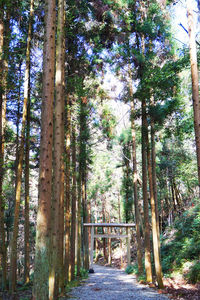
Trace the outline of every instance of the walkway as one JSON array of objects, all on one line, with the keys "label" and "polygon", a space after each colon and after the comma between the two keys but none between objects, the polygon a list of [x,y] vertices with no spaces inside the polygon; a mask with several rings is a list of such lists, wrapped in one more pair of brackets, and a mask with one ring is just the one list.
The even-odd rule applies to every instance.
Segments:
[{"label": "walkway", "polygon": [[95,274],[89,274],[89,277],[83,285],[75,288],[70,292],[70,299],[95,300],[128,300],[132,299],[137,300],[150,300],[154,299],[159,300],[164,300],[169,299],[167,296],[158,294],[155,290],[144,285],[137,283],[135,276],[131,275],[128,275],[123,271],[111,268],[94,265]]}]

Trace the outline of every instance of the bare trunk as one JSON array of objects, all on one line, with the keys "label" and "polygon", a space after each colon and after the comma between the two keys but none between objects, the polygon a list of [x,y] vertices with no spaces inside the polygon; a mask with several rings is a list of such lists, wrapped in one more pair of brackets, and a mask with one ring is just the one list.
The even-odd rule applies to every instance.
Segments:
[{"label": "bare trunk", "polygon": [[66,282],[70,281],[69,280],[69,266],[70,246],[70,146],[71,140],[70,142],[71,122],[71,105],[69,99],[69,95],[67,95],[67,114],[66,119],[67,117],[66,124],[67,128],[66,129],[66,178],[65,176],[66,184],[66,193],[65,212],[65,268]]},{"label": "bare trunk", "polygon": [[[87,206],[86,191],[86,175],[84,170],[83,169],[82,176],[82,198],[83,216],[83,223],[87,223],[88,221],[88,211]],[[83,230],[84,248],[84,267],[86,270],[89,269],[89,245],[88,236],[88,232],[86,227],[84,227]]]},{"label": "bare trunk", "polygon": [[78,241],[77,246],[77,276],[80,276],[81,262],[81,183],[81,178],[80,163],[79,165],[79,174],[78,191],[78,207],[77,216],[78,220],[77,229],[77,237]]},{"label": "bare trunk", "polygon": [[33,300],[45,300],[49,299],[49,286],[53,285],[52,279],[49,275],[50,241],[51,224],[50,220],[51,216],[51,206],[52,184],[52,155],[53,133],[53,107],[54,91],[55,47],[56,9],[56,5],[55,0],[45,0],[45,38],[44,43],[43,82],[42,105],[42,125],[41,130],[40,153],[39,191],[39,204],[37,216],[36,241],[35,269],[34,274]]},{"label": "bare trunk", "polygon": [[146,110],[146,106],[145,99],[142,99],[142,176],[143,180],[142,184],[143,188],[143,195],[144,215],[144,231],[145,237],[144,235],[145,256],[145,262],[146,278],[147,282],[152,282],[152,276],[151,257],[150,236],[149,215],[148,197],[147,190],[147,152],[146,137],[148,133],[147,132],[147,123]]},{"label": "bare trunk", "polygon": [[64,0],[58,0],[58,13],[57,32],[56,55],[56,64],[55,87],[56,91],[55,104],[54,112],[55,110],[54,121],[54,127],[53,150],[54,148],[53,157],[53,188],[51,224],[51,237],[52,241],[51,254],[51,264],[50,275],[52,283],[49,287],[49,300],[58,299],[59,289],[59,283],[62,278],[58,277],[63,274],[61,274],[62,250],[63,249],[62,242],[63,238],[62,234],[63,230],[62,228],[63,210],[63,165],[64,143],[64,53],[63,49],[64,31]]},{"label": "bare trunk", "polygon": [[71,251],[70,255],[71,275],[71,280],[74,280],[75,278],[75,249],[76,229],[76,199],[77,201],[76,192],[76,137],[75,126],[73,123],[72,128],[72,207],[71,230],[71,245],[70,249]]},{"label": "bare trunk", "polygon": [[[145,140],[147,147],[147,161],[148,169],[149,181],[150,197],[151,207],[152,227],[153,242],[154,258],[156,274],[159,289],[160,288],[164,288],[162,277],[162,270],[160,258],[159,245],[159,241],[158,237],[159,235],[157,231],[158,227],[157,225],[156,208],[154,196],[153,181],[152,170],[151,161],[151,157],[149,141],[148,134],[148,127],[146,127],[146,131]],[[147,122],[146,125],[147,126]]]},{"label": "bare trunk", "polygon": [[[4,89],[5,89],[4,84],[4,80],[5,72],[1,72],[0,75],[0,268],[2,271],[2,289],[6,289],[7,271],[7,254],[5,242],[5,238],[4,217],[4,202],[2,190],[3,186],[4,166],[4,138],[5,122],[6,112],[5,114],[6,107],[6,103],[3,96],[5,94]],[[4,71],[3,48],[4,50],[4,21],[3,17],[4,13],[4,7],[2,3],[0,5],[0,69]]]},{"label": "bare trunk", "polygon": [[[102,222],[105,223],[106,223],[106,199],[104,195],[102,198]],[[107,246],[107,242],[106,238],[103,238],[103,248],[104,258],[107,263],[108,261]],[[105,233],[105,229],[103,228],[102,227],[103,233],[103,234]]]},{"label": "bare trunk", "polygon": [[197,58],[197,54],[195,36],[193,13],[193,9],[192,4],[190,0],[187,0],[187,4],[188,24],[189,39],[190,57],[191,70],[192,84],[192,95],[193,101],[194,121],[194,125],[195,135],[196,145],[197,161],[198,173],[199,193],[199,198],[200,196],[200,114],[199,93],[199,86],[198,71]]},{"label": "bare trunk", "polygon": [[28,94],[27,98],[28,98],[27,107],[27,111],[26,132],[26,140],[25,161],[25,227],[24,231],[25,239],[24,237],[25,251],[25,261],[24,266],[25,264],[24,273],[24,282],[27,283],[30,281],[29,273],[30,269],[30,260],[29,256],[30,252],[29,237],[29,188],[29,162],[30,140],[30,62],[30,57],[32,33],[32,29],[33,15],[34,13],[33,8],[34,2],[35,1],[31,0],[30,5],[29,27],[28,30],[27,52],[27,64],[29,65],[28,70],[29,73],[28,78]]},{"label": "bare trunk", "polygon": [[[30,162],[29,164],[30,157],[30,153],[29,155],[30,149],[30,92],[29,92],[27,112],[26,136],[25,160],[25,215],[24,236],[24,246],[25,250],[24,265],[24,282],[29,284],[30,278],[29,274],[30,270],[30,256],[29,258],[30,251],[29,230],[29,225],[30,227],[29,220],[29,192],[29,180]],[[29,85],[30,87],[30,82]]]},{"label": "bare trunk", "polygon": [[137,183],[138,179],[137,170],[136,148],[136,137],[135,126],[134,117],[135,111],[133,95],[131,75],[131,71],[129,68],[129,79],[130,81],[129,86],[130,94],[131,100],[130,98],[131,104],[131,120],[132,140],[132,145],[133,165],[133,183],[134,201],[135,217],[136,229],[137,249],[137,259],[139,275],[143,273],[142,258],[142,247],[141,243],[140,224],[139,216],[138,199],[138,187]]},{"label": "bare trunk", "polygon": [[[151,117],[151,159],[152,171],[153,189],[155,203],[156,215],[156,222],[158,238],[158,242],[159,254],[160,252],[160,233],[159,218],[158,205],[157,188],[156,168],[156,157],[155,140],[155,126],[154,121]],[[152,97],[151,102],[151,104],[154,105],[154,102]]]}]

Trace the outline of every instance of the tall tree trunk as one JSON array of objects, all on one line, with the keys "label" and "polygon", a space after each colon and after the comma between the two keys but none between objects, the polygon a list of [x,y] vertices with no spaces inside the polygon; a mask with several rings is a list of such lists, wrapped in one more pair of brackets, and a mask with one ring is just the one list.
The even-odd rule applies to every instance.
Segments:
[{"label": "tall tree trunk", "polygon": [[149,180],[150,198],[151,208],[152,228],[153,242],[154,258],[156,274],[159,289],[160,288],[164,288],[162,277],[162,270],[160,258],[159,245],[158,237],[159,235],[157,231],[158,227],[157,225],[156,208],[154,196],[153,181],[152,170],[151,161],[151,157],[149,141],[148,134],[148,125],[146,121],[145,124],[145,130],[146,132],[145,136],[145,140],[147,148],[147,160],[148,170]]},{"label": "tall tree trunk", "polygon": [[69,93],[67,96],[67,103],[66,124],[66,173],[66,178],[65,176],[66,184],[66,192],[65,213],[65,268],[66,282],[70,281],[69,280],[69,267],[70,247],[70,146],[71,140],[70,142],[71,132],[71,105],[69,97]]},{"label": "tall tree trunk", "polygon": [[[88,211],[87,207],[86,190],[86,175],[85,170],[83,170],[82,175],[82,198],[83,216],[83,223],[88,223]],[[83,232],[84,256],[84,267],[87,271],[89,268],[89,245],[88,236],[88,232],[86,227],[83,228]]]},{"label": "tall tree trunk", "polygon": [[25,251],[24,249],[25,254],[24,261],[24,282],[29,284],[30,278],[29,274],[30,270],[30,256],[29,258],[30,251],[29,230],[29,225],[30,227],[29,220],[29,180],[30,162],[29,164],[30,156],[29,154],[30,150],[30,91],[29,93],[29,100],[27,110],[27,117],[26,134],[26,138],[25,159],[25,214],[24,235],[24,245]]},{"label": "tall tree trunk", "polygon": [[133,165],[133,183],[134,201],[135,217],[136,229],[137,249],[137,259],[139,275],[143,273],[142,258],[142,247],[141,243],[140,224],[139,216],[138,199],[138,187],[137,183],[138,179],[137,170],[136,146],[136,139],[135,124],[134,119],[135,111],[133,93],[132,86],[132,82],[131,77],[132,79],[131,73],[131,69],[129,69],[129,80],[130,80],[129,84],[130,98],[131,96],[130,102],[131,100],[131,120],[132,140],[132,145]]},{"label": "tall tree trunk", "polygon": [[63,239],[61,232],[62,217],[63,201],[63,181],[62,183],[63,175],[63,167],[64,139],[64,70],[64,53],[63,49],[64,31],[64,0],[59,0],[58,3],[57,39],[56,46],[56,61],[55,88],[56,90],[54,112],[55,110],[54,119],[54,126],[53,149],[53,186],[51,224],[51,237],[52,241],[51,254],[51,266],[50,270],[51,284],[49,287],[49,300],[58,299],[59,288],[59,284],[60,267],[61,267],[60,262],[61,262],[60,255],[62,256],[63,254],[60,250],[63,248],[61,239]]},{"label": "tall tree trunk", "polygon": [[[120,193],[118,193],[118,222],[121,223],[121,211],[120,207],[121,209],[120,202]],[[120,246],[121,258],[120,256],[121,260],[121,267],[123,264],[123,256],[122,252],[123,254],[122,243],[122,239],[120,239]],[[121,235],[122,233],[122,229],[120,227],[119,231]]]},{"label": "tall tree trunk", "polygon": [[[105,223],[106,223],[106,199],[104,195],[102,197],[102,222]],[[106,238],[103,238],[103,248],[104,258],[106,262],[108,261],[107,246],[107,242]],[[105,229],[103,228],[102,227],[103,234],[105,233]]]},{"label": "tall tree trunk", "polygon": [[197,55],[194,25],[193,13],[193,9],[192,4],[190,0],[187,0],[187,4],[188,24],[189,39],[190,57],[191,72],[192,82],[192,95],[193,101],[194,121],[194,125],[195,135],[196,145],[197,161],[198,173],[199,193],[199,198],[200,196],[200,113],[199,92],[199,83],[198,74]]},{"label": "tall tree trunk", "polygon": [[71,280],[74,280],[75,278],[75,250],[76,230],[76,203],[77,199],[76,194],[76,151],[76,137],[75,124],[73,124],[72,127],[72,209],[71,216],[72,214],[71,221],[71,237],[70,242],[71,246],[70,248],[71,252],[70,255],[71,275]]},{"label": "tall tree trunk", "polygon": [[146,278],[147,282],[152,282],[152,276],[151,257],[150,236],[149,215],[148,197],[147,190],[147,152],[146,137],[148,133],[147,130],[147,126],[146,108],[146,104],[145,99],[142,99],[142,176],[143,182],[142,180],[143,191],[143,195],[144,215],[144,231],[145,237],[144,235],[145,256],[145,262]]},{"label": "tall tree trunk", "polygon": [[[86,138],[87,139],[85,132],[87,130],[87,126],[88,126],[86,121],[87,115],[87,106],[85,102],[84,103],[85,98],[82,97],[81,101],[80,124],[80,164],[81,172],[82,192],[82,205],[83,223],[88,223],[90,218],[87,200],[86,185],[87,164]],[[85,227],[83,227],[83,243],[84,263],[84,267],[86,270],[89,269],[89,242],[90,244],[88,229]]]},{"label": "tall tree trunk", "polygon": [[[77,228],[77,241],[78,239],[77,246],[77,276],[80,276],[81,262],[81,188],[82,184],[81,179],[80,160],[79,163],[79,170],[78,187],[78,204],[77,217],[78,221]],[[80,156],[80,153],[79,154]]]},{"label": "tall tree trunk", "polygon": [[53,132],[53,110],[54,88],[55,41],[56,17],[56,5],[55,0],[45,0],[45,34],[44,49],[43,76],[42,111],[42,126],[41,130],[40,153],[39,191],[39,204],[37,216],[36,241],[35,269],[34,274],[33,300],[45,300],[49,299],[49,285],[52,285],[51,277],[49,277],[50,237],[51,228],[50,224],[51,210],[52,178],[52,154]]},{"label": "tall tree trunk", "polygon": [[[60,161],[61,159],[60,168],[60,184],[59,207],[59,234],[58,257],[58,261],[59,283],[59,289],[62,293],[64,290],[64,183],[65,179],[64,166],[64,156],[65,148],[64,150],[65,145],[64,140],[65,133],[64,132],[64,115],[65,101],[64,97],[65,87],[65,44],[64,35],[65,13],[65,4],[64,0],[59,0],[58,5],[59,9],[58,10],[58,18],[57,41],[57,57],[58,55],[57,61],[56,72],[56,76],[58,79],[58,83],[56,79],[57,92],[56,90],[57,95],[57,99],[56,101],[60,102],[59,105],[61,111],[61,115],[59,116],[60,122],[60,140],[61,154]],[[61,70],[61,79],[59,79],[59,76]],[[60,29],[60,37],[59,34],[59,27]],[[60,80],[62,81],[60,85]],[[57,75],[58,72],[58,76]]]},{"label": "tall tree trunk", "polygon": [[[154,120],[151,116],[151,122],[150,120],[151,126],[151,159],[152,171],[153,189],[155,203],[156,215],[156,222],[158,238],[158,250],[160,254],[160,232],[159,217],[158,206],[157,187],[156,168],[156,157],[155,138],[155,127]],[[151,105],[154,105],[154,100],[152,96],[151,101]]]},{"label": "tall tree trunk", "polygon": [[27,57],[27,64],[29,65],[28,88],[28,94],[27,111],[26,132],[26,139],[25,160],[25,218],[24,239],[25,250],[24,275],[24,282],[27,283],[30,281],[29,273],[30,269],[30,260],[29,256],[30,252],[29,235],[29,162],[30,140],[30,66],[31,63],[30,58],[31,44],[32,34],[32,30],[33,16],[34,12],[33,10],[34,0],[31,0],[30,7],[29,26],[28,30],[27,51],[28,56]]},{"label": "tall tree trunk", "polygon": [[[4,90],[5,89],[4,84],[4,72],[0,72],[0,268],[2,271],[2,289],[6,289],[7,269],[7,254],[5,242],[5,238],[4,217],[4,203],[2,191],[3,187],[4,165],[4,141],[5,119],[5,110],[6,106],[3,100]],[[4,6],[2,2],[0,5],[0,69],[4,71],[4,61],[3,57],[4,43]]]},{"label": "tall tree trunk", "polygon": [[21,76],[22,78],[21,73],[22,63],[20,60],[19,65],[19,71],[18,69],[19,75],[19,82],[18,91],[17,108],[16,125],[16,142],[15,140],[16,149],[15,154],[16,152],[15,159],[15,192],[16,194],[17,182],[17,169],[19,162],[19,135],[20,117],[21,117],[20,113],[21,103],[20,104],[21,98]]},{"label": "tall tree trunk", "polygon": [[[64,267],[64,197],[65,189],[64,185],[65,181],[65,175],[64,160],[64,156],[62,157],[61,174],[61,187],[59,211],[59,289],[63,295],[65,284],[65,280],[64,276],[65,272]],[[63,153],[64,151],[64,128],[63,126],[62,138],[63,148]],[[63,116],[63,125],[64,123],[64,114]],[[64,107],[63,110],[64,112]]]},{"label": "tall tree trunk", "polygon": [[24,153],[25,135],[26,129],[27,111],[28,103],[30,100],[30,62],[31,43],[32,33],[32,29],[33,7],[33,0],[31,0],[30,6],[29,23],[27,43],[26,54],[26,65],[24,83],[24,102],[23,106],[22,125],[20,140],[19,149],[19,153],[17,169],[16,187],[15,204],[14,218],[13,235],[11,243],[11,255],[10,278],[10,292],[14,292],[16,287],[16,283],[17,277],[16,279],[17,263],[17,242],[18,232],[19,212],[21,195],[22,173],[22,169]]}]

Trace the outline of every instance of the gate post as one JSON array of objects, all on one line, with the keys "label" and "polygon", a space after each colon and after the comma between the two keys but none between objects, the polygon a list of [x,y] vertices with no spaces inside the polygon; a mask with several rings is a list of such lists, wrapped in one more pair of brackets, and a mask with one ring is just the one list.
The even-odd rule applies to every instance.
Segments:
[{"label": "gate post", "polygon": [[93,255],[94,241],[94,226],[91,226],[91,243],[90,247],[91,245],[90,250],[90,269],[93,269]]},{"label": "gate post", "polygon": [[126,233],[128,237],[127,238],[127,264],[130,265],[131,264],[130,249],[130,236],[129,229],[127,226],[126,231]]}]

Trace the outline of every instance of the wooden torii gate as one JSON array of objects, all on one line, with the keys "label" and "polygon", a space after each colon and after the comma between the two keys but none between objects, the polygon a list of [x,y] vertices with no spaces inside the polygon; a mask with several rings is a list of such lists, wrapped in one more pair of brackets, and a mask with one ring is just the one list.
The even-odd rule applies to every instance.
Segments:
[{"label": "wooden torii gate", "polygon": [[[130,249],[130,232],[129,228],[131,227],[135,227],[135,224],[121,223],[84,223],[83,225],[86,227],[90,227],[91,229],[91,238],[90,257],[90,269],[93,269],[93,258],[94,242],[94,238],[120,238],[118,239],[126,238],[127,240],[127,261],[129,266],[131,262]],[[94,228],[96,227],[112,227],[126,228],[126,234],[94,234]]]}]

